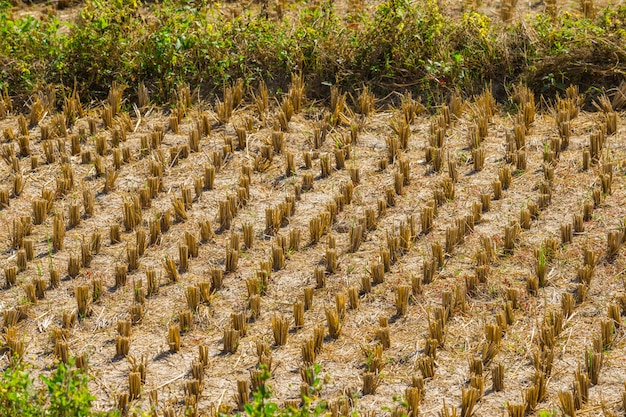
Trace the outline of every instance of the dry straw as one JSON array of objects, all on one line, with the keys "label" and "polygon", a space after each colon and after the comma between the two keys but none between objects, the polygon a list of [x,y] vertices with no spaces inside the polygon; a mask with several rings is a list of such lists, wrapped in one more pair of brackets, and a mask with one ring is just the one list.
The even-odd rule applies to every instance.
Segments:
[{"label": "dry straw", "polygon": [[495,363],[491,365],[492,377],[492,388],[494,392],[498,392],[504,390],[504,365],[501,363]]},{"label": "dry straw", "polygon": [[601,332],[600,332],[602,343],[603,350],[609,350],[611,347],[613,342],[614,334],[615,327],[612,320],[603,319],[601,322]]},{"label": "dry straw", "polygon": [[127,265],[123,264],[117,264],[115,267],[115,286],[118,287],[123,287],[126,285],[127,281],[127,275],[128,269]]},{"label": "dry straw", "polygon": [[69,347],[67,341],[60,338],[56,338],[54,345],[54,354],[57,359],[63,363],[67,364],[69,357]]},{"label": "dry straw", "polygon": [[21,195],[25,185],[24,177],[20,174],[16,174],[13,178],[13,196],[16,197]]},{"label": "dry straw", "polygon": [[272,246],[272,263],[273,269],[274,271],[278,271],[284,268],[285,264],[285,255],[282,246],[278,246],[275,244],[273,245]]},{"label": "dry straw", "polygon": [[129,272],[136,271],[139,267],[139,256],[137,248],[135,245],[128,245],[127,248],[127,259],[128,263],[127,268]]},{"label": "dry straw", "polygon": [[272,318],[272,330],[274,338],[274,341],[277,346],[283,346],[287,343],[287,339],[288,331],[289,327],[288,320],[282,316],[274,315]]},{"label": "dry straw", "polygon": [[186,287],[185,293],[188,309],[192,311],[192,312],[196,312],[200,301],[200,290],[195,286],[190,286]]},{"label": "dry straw", "polygon": [[54,217],[53,226],[52,247],[54,251],[58,251],[63,249],[64,245],[65,230],[65,226],[62,214],[56,214]]},{"label": "dry straw", "polygon": [[27,299],[29,303],[34,304],[38,301],[37,300],[35,288],[34,284],[30,283],[25,283],[27,284],[23,284],[22,288],[23,288],[26,298]]},{"label": "dry straw", "polygon": [[33,280],[33,284],[35,288],[35,294],[37,299],[40,300],[45,298],[45,293],[47,284],[44,278],[36,278],[34,279]]},{"label": "dry straw", "polygon": [[572,386],[572,390],[574,406],[575,409],[581,409],[586,402],[588,401],[589,397],[589,379],[587,374],[581,371],[580,364],[574,374],[574,380]]},{"label": "dry straw", "polygon": [[[52,266],[49,268],[50,286],[52,288],[56,288],[58,287],[60,282],[60,278],[59,271],[53,267]],[[7,277],[7,284],[8,282],[8,275]]]},{"label": "dry straw", "polygon": [[377,339],[379,340],[380,344],[380,346],[384,349],[389,349],[391,346],[390,330],[388,326],[382,326],[384,327],[379,327],[376,332]]},{"label": "dry straw", "polygon": [[572,417],[576,417],[576,413],[575,400],[572,391],[559,391],[558,394],[559,399],[560,407],[564,415]]},{"label": "dry straw", "polygon": [[224,340],[223,338],[224,346],[224,351],[228,353],[235,353],[238,347],[239,343],[239,339],[240,335],[238,331],[231,328],[225,328],[224,333]]},{"label": "dry straw", "polygon": [[114,190],[115,188],[115,183],[118,177],[119,173],[113,169],[106,168],[105,171],[105,181],[103,191],[105,194],[110,192]]},{"label": "dry straw", "polygon": [[228,201],[229,200],[225,200],[218,203],[218,222],[220,226],[220,230],[227,230],[230,228],[232,219],[233,218],[233,214],[231,210],[231,206]]},{"label": "dry straw", "polygon": [[179,198],[173,198],[171,201],[172,207],[174,211],[176,222],[183,222],[187,220],[188,219],[188,215],[186,209],[183,199]]},{"label": "dry straw", "polygon": [[167,275],[170,282],[178,282],[180,278],[174,260],[166,256],[163,261],[163,267]]},{"label": "dry straw", "polygon": [[454,406],[450,406],[450,408],[449,409],[446,405],[445,399],[443,399],[443,403],[441,411],[439,412],[439,416],[442,417],[459,417],[457,410],[458,409]]},{"label": "dry straw", "polygon": [[619,251],[623,242],[623,231],[609,231],[607,234],[607,257],[610,259],[614,259]]},{"label": "dry straw", "polygon": [[120,225],[116,223],[110,226],[109,233],[110,241],[111,245],[121,242],[121,238]]},{"label": "dry straw", "polygon": [[91,309],[90,305],[91,299],[89,293],[89,286],[81,286],[79,285],[74,288],[75,297],[77,302],[78,314],[81,318],[91,315]]},{"label": "dry straw", "polygon": [[507,411],[509,416],[512,417],[524,417],[526,414],[526,404],[507,403]]},{"label": "dry straw", "polygon": [[327,321],[328,331],[329,336],[333,339],[338,339],[340,335],[342,326],[342,322],[340,320],[340,316],[336,308],[325,307],[326,320]]},{"label": "dry straw", "polygon": [[17,252],[16,256],[17,256],[16,264],[18,272],[21,272],[25,270],[27,265],[26,252],[24,249],[19,249]]},{"label": "dry straw", "polygon": [[462,388],[461,407],[461,417],[470,417],[473,415],[476,404],[480,398],[480,392],[476,389],[472,387],[468,388]]},{"label": "dry straw", "polygon": [[141,393],[141,374],[138,372],[130,372],[128,376],[129,386],[129,400],[132,401],[139,398]]},{"label": "dry straw", "polygon": [[8,309],[3,311],[3,326],[2,328],[4,332],[9,328],[17,325],[19,321],[26,319],[27,316],[25,308],[14,308]]},{"label": "dry straw", "polygon": [[5,287],[7,288],[11,287],[15,285],[17,281],[17,267],[13,266],[6,266],[4,269]]},{"label": "dry straw", "polygon": [[310,396],[316,393],[319,389],[316,385],[317,374],[315,367],[311,364],[306,364],[300,368],[300,374],[302,379],[301,392],[302,396]]},{"label": "dry straw", "polygon": [[[139,281],[134,281],[133,285],[134,289],[134,303],[143,306],[145,303],[146,293],[146,289],[143,287],[142,280],[137,280]],[[131,316],[133,315],[134,311],[134,310],[131,305]],[[142,311],[138,313],[142,313],[139,315],[142,315],[143,311]],[[91,282],[95,282],[95,280]]]},{"label": "dry straw", "polygon": [[294,322],[294,327],[297,329],[302,328],[304,324],[304,314],[305,312],[304,305],[301,301],[297,301],[293,304]]},{"label": "dry straw", "polygon": [[496,356],[500,349],[500,342],[487,341],[483,346],[482,351],[482,359],[484,365],[488,365]]},{"label": "dry straw", "polygon": [[439,344],[437,340],[435,339],[426,338],[425,340],[423,352],[426,356],[430,357],[434,360],[436,360],[436,358],[437,348]]},{"label": "dry straw", "polygon": [[406,285],[400,285],[396,287],[396,315],[401,316],[406,315],[408,307],[409,296],[411,293],[411,287]]},{"label": "dry straw", "polygon": [[181,244],[179,242],[179,265],[178,270],[181,274],[187,271],[189,267],[188,261],[190,256],[189,253],[189,249],[187,245]]},{"label": "dry straw", "polygon": [[249,298],[249,307],[251,312],[251,316],[254,320],[255,319],[259,317],[261,312],[261,297],[258,295],[254,295]]},{"label": "dry straw", "polygon": [[434,360],[431,356],[420,356],[417,361],[417,365],[421,373],[423,378],[426,379],[433,378],[435,373]]},{"label": "dry straw", "polygon": [[359,305],[359,297],[357,289],[352,286],[348,288],[348,296],[350,309],[358,309]]},{"label": "dry straw", "polygon": [[156,273],[153,267],[148,267],[146,270],[147,292],[148,297],[153,296],[159,293],[159,281],[156,275]]},{"label": "dry straw", "polygon": [[604,355],[602,351],[598,350],[594,348],[589,349],[584,351],[584,360],[586,372],[588,377],[591,384],[596,385],[598,384],[599,375],[601,368],[603,364]]},{"label": "dry straw", "polygon": [[366,117],[370,116],[375,110],[375,98],[373,94],[366,85],[364,86],[357,98],[356,105],[357,113],[361,114]]},{"label": "dry straw", "polygon": [[54,149],[53,141],[51,140],[42,140],[41,144],[43,149],[46,162],[46,164],[54,164],[56,161],[56,155]]},{"label": "dry straw", "polygon": [[180,330],[183,333],[185,333],[191,330],[192,330],[193,323],[193,319],[191,311],[187,309],[186,309],[179,311],[178,316],[179,320]]},{"label": "dry straw", "polygon": [[198,288],[200,303],[207,304],[209,304],[211,300],[212,296],[211,289],[211,282],[209,281],[202,281],[197,283],[198,287]]},{"label": "dry straw", "polygon": [[180,341],[180,328],[179,324],[175,323],[171,323],[169,326],[168,335],[168,343],[170,351],[175,353],[179,351],[181,346]]},{"label": "dry straw", "polygon": [[206,345],[199,345],[198,348],[198,360],[202,367],[205,368],[209,365],[209,357],[208,346]]},{"label": "dry straw", "polygon": [[235,399],[237,404],[238,410],[243,411],[246,404],[248,404],[250,395],[250,380],[237,380],[237,394],[235,395]]},{"label": "dry straw", "polygon": [[612,320],[613,324],[614,325],[616,330],[620,328],[622,323],[621,322],[621,313],[620,306],[616,304],[609,304],[607,308],[607,314],[609,319]]},{"label": "dry straw", "polygon": [[366,372],[363,376],[363,382],[362,391],[363,395],[372,395],[376,393],[376,391],[382,382],[381,378],[378,373]]},{"label": "dry straw", "polygon": [[[200,239],[202,243],[205,243],[211,241],[215,236],[215,235],[212,228],[211,222],[209,220],[205,220],[198,223],[200,231]],[[245,230],[244,228],[244,232],[245,234]],[[244,239],[245,241],[245,237],[244,235]]]},{"label": "dry straw", "polygon": [[226,248],[225,268],[225,272],[228,273],[234,272],[237,270],[238,266],[239,252],[229,247]]},{"label": "dry straw", "polygon": [[319,157],[320,163],[320,176],[321,178],[325,178],[330,176],[332,172],[331,171],[330,159],[328,155],[326,153],[325,155]]},{"label": "dry straw", "polygon": [[337,251],[336,249],[327,248],[325,258],[326,272],[330,274],[334,273],[338,268]]},{"label": "dry straw", "polygon": [[67,273],[70,278],[76,278],[80,273],[80,259],[76,254],[72,253],[70,253],[68,260],[68,262]]},{"label": "dry straw", "polygon": [[301,237],[300,229],[296,228],[290,230],[289,235],[289,251],[294,252],[298,252],[300,249],[300,235]]}]

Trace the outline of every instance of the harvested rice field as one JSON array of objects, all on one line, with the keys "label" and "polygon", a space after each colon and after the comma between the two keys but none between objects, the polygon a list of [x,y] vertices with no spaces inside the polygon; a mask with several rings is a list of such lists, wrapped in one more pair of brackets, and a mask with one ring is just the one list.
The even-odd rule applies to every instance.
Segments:
[{"label": "harvested rice field", "polygon": [[[151,82],[112,83],[101,99],[80,100],[85,91],[48,85],[24,99],[6,85],[0,101],[0,305],[2,324],[0,364],[6,389],[0,388],[0,415],[233,415],[500,416],[617,416],[626,413],[626,274],[626,142],[626,81],[590,92],[573,83],[546,97],[520,82],[498,88],[486,83],[476,95],[453,90],[430,101],[408,87],[380,96],[365,84],[352,91],[324,83],[312,93],[303,74],[295,71],[283,91],[269,88],[264,81],[233,80],[214,96],[202,96],[200,85],[179,83],[167,104],[155,100]],[[89,388],[64,406],[52,397],[42,402],[46,414],[20,409],[46,392],[75,393],[75,386],[50,383],[65,371]],[[17,387],[8,383],[23,371],[32,386],[16,400]],[[482,4],[499,20],[504,5]],[[69,15],[81,8],[71,4]]]}]

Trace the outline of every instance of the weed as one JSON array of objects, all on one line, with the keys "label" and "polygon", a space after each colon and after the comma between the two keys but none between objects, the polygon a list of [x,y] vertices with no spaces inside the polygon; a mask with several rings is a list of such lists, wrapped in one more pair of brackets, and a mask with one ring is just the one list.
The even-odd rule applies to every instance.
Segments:
[{"label": "weed", "polygon": [[89,391],[87,384],[89,376],[81,371],[73,367],[75,360],[71,358],[67,364],[59,363],[58,368],[54,371],[50,377],[40,376],[48,391],[49,405],[48,410],[50,414],[60,416],[86,416],[91,414],[91,405],[95,398]]},{"label": "weed", "polygon": [[0,414],[5,415],[37,415],[41,413],[39,408],[42,401],[41,394],[35,390],[31,377],[26,364],[21,361],[16,361],[14,366],[7,368],[0,376]]}]

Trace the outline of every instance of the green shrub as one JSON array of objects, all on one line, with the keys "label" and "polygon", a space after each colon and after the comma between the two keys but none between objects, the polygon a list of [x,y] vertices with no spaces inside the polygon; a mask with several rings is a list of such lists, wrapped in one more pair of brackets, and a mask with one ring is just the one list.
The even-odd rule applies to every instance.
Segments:
[{"label": "green shrub", "polygon": [[39,404],[42,402],[38,392],[34,389],[32,380],[24,365],[21,361],[16,361],[16,365],[5,370],[0,377],[0,416],[15,416],[19,415],[32,416],[41,415]]},{"label": "green shrub", "polygon": [[439,9],[436,1],[387,0],[371,11],[339,16],[332,1],[325,1],[318,5],[298,4],[290,17],[279,20],[247,11],[235,17],[225,17],[218,4],[169,0],[157,2],[86,0],[78,16],[72,22],[61,22],[51,14],[39,20],[27,15],[14,17],[6,2],[0,1],[0,88],[8,84],[10,93],[23,99],[34,90],[48,83],[71,88],[75,79],[84,100],[105,98],[112,81],[130,86],[131,93],[140,80],[148,86],[154,103],[167,103],[180,82],[200,88],[203,96],[220,94],[224,83],[240,78],[253,85],[262,78],[274,89],[286,89],[292,72],[302,71],[312,96],[328,97],[328,85],[336,84],[352,92],[366,82],[379,96],[400,89],[410,89],[427,100],[439,99],[456,89],[472,95],[492,80],[502,85],[526,80],[536,92],[556,93],[554,85],[578,83],[582,91],[591,86],[614,85],[625,71],[626,6],[610,6],[600,11],[593,20],[563,12],[555,20],[542,14],[523,22],[504,24],[477,12],[466,12],[459,18],[451,18]]},{"label": "green shrub", "polygon": [[75,359],[71,359],[67,365],[61,362],[50,377],[40,376],[47,388],[48,399],[47,414],[57,417],[87,416],[91,415],[91,405],[95,398],[90,392],[87,385],[89,378],[87,374],[80,370],[73,367]]},{"label": "green shrub", "polygon": [[525,74],[527,80],[531,87],[540,92],[554,94],[571,84],[579,85],[581,92],[593,88],[614,87],[623,79],[624,65],[622,64],[626,58],[626,50],[622,47],[626,42],[626,6],[609,6],[601,11],[593,20],[566,12],[559,15],[558,20],[554,21],[544,15],[538,15],[531,21],[536,47],[530,65]]},{"label": "green shrub", "polygon": [[74,367],[74,359],[71,359],[68,364],[59,363],[58,367],[53,371],[49,377],[39,376],[46,387],[39,389],[35,387],[34,382],[30,375],[28,365],[21,361],[16,361],[15,365],[6,369],[0,376],[0,417],[11,417],[15,416],[32,417],[63,417],[118,416],[120,412],[95,412],[91,409],[92,403],[95,398],[89,391],[87,384],[90,379],[88,375],[81,370]]}]

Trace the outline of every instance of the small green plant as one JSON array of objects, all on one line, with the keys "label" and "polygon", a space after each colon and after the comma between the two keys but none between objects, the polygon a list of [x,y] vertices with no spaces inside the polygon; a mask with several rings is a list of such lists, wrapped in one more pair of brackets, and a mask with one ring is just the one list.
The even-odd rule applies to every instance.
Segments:
[{"label": "small green plant", "polygon": [[[303,395],[303,404],[298,408],[290,406],[282,410],[275,402],[271,401],[272,389],[267,383],[271,375],[266,365],[261,365],[259,369],[260,371],[259,375],[260,383],[257,390],[253,394],[253,400],[244,406],[245,413],[250,417],[315,417],[323,415],[327,405],[325,401],[319,401],[312,409],[312,399]],[[321,365],[315,364],[313,368],[315,375],[313,386],[315,392],[321,389],[322,381],[318,375],[321,369]]]},{"label": "small green plant", "polygon": [[321,390],[322,386],[322,379],[319,374],[320,374],[322,367],[318,364],[314,364],[312,368],[306,370],[308,378],[313,381],[309,388],[309,393],[317,393]]},{"label": "small green plant", "polygon": [[261,372],[259,376],[261,382],[257,390],[253,394],[253,401],[245,405],[245,411],[249,416],[260,417],[279,415],[279,409],[278,405],[270,400],[271,396],[271,387],[267,386],[267,381],[271,376],[267,366],[261,364],[260,369]]},{"label": "small green plant", "polygon": [[40,377],[47,388],[49,401],[48,414],[61,417],[82,416],[87,416],[92,415],[91,409],[91,405],[95,398],[90,392],[87,385],[89,380],[89,376],[81,370],[74,368],[75,359],[71,358],[67,364],[60,362],[55,372],[48,377],[42,376]]},{"label": "small green plant", "polygon": [[398,417],[409,417],[406,410],[409,404],[403,396],[393,395],[392,398],[394,405],[393,407],[387,406],[382,407],[380,410],[386,412]]},{"label": "small green plant", "polygon": [[548,264],[547,263],[546,248],[542,245],[538,250],[537,255],[537,261],[539,266],[544,267]]},{"label": "small green plant", "polygon": [[87,374],[74,366],[76,360],[72,357],[67,364],[60,363],[55,371],[48,377],[41,375],[45,388],[37,389],[30,375],[28,363],[16,360],[13,365],[0,374],[0,416],[40,417],[45,416],[64,417],[119,416],[119,411],[107,412],[96,412],[91,409],[95,397],[91,394],[87,385],[90,378]]},{"label": "small green plant", "polygon": [[13,366],[6,369],[0,376],[0,415],[8,416],[15,415],[13,416],[21,415],[28,416],[41,415],[39,408],[41,400],[39,393],[34,389],[32,380],[23,361],[16,360]]}]

